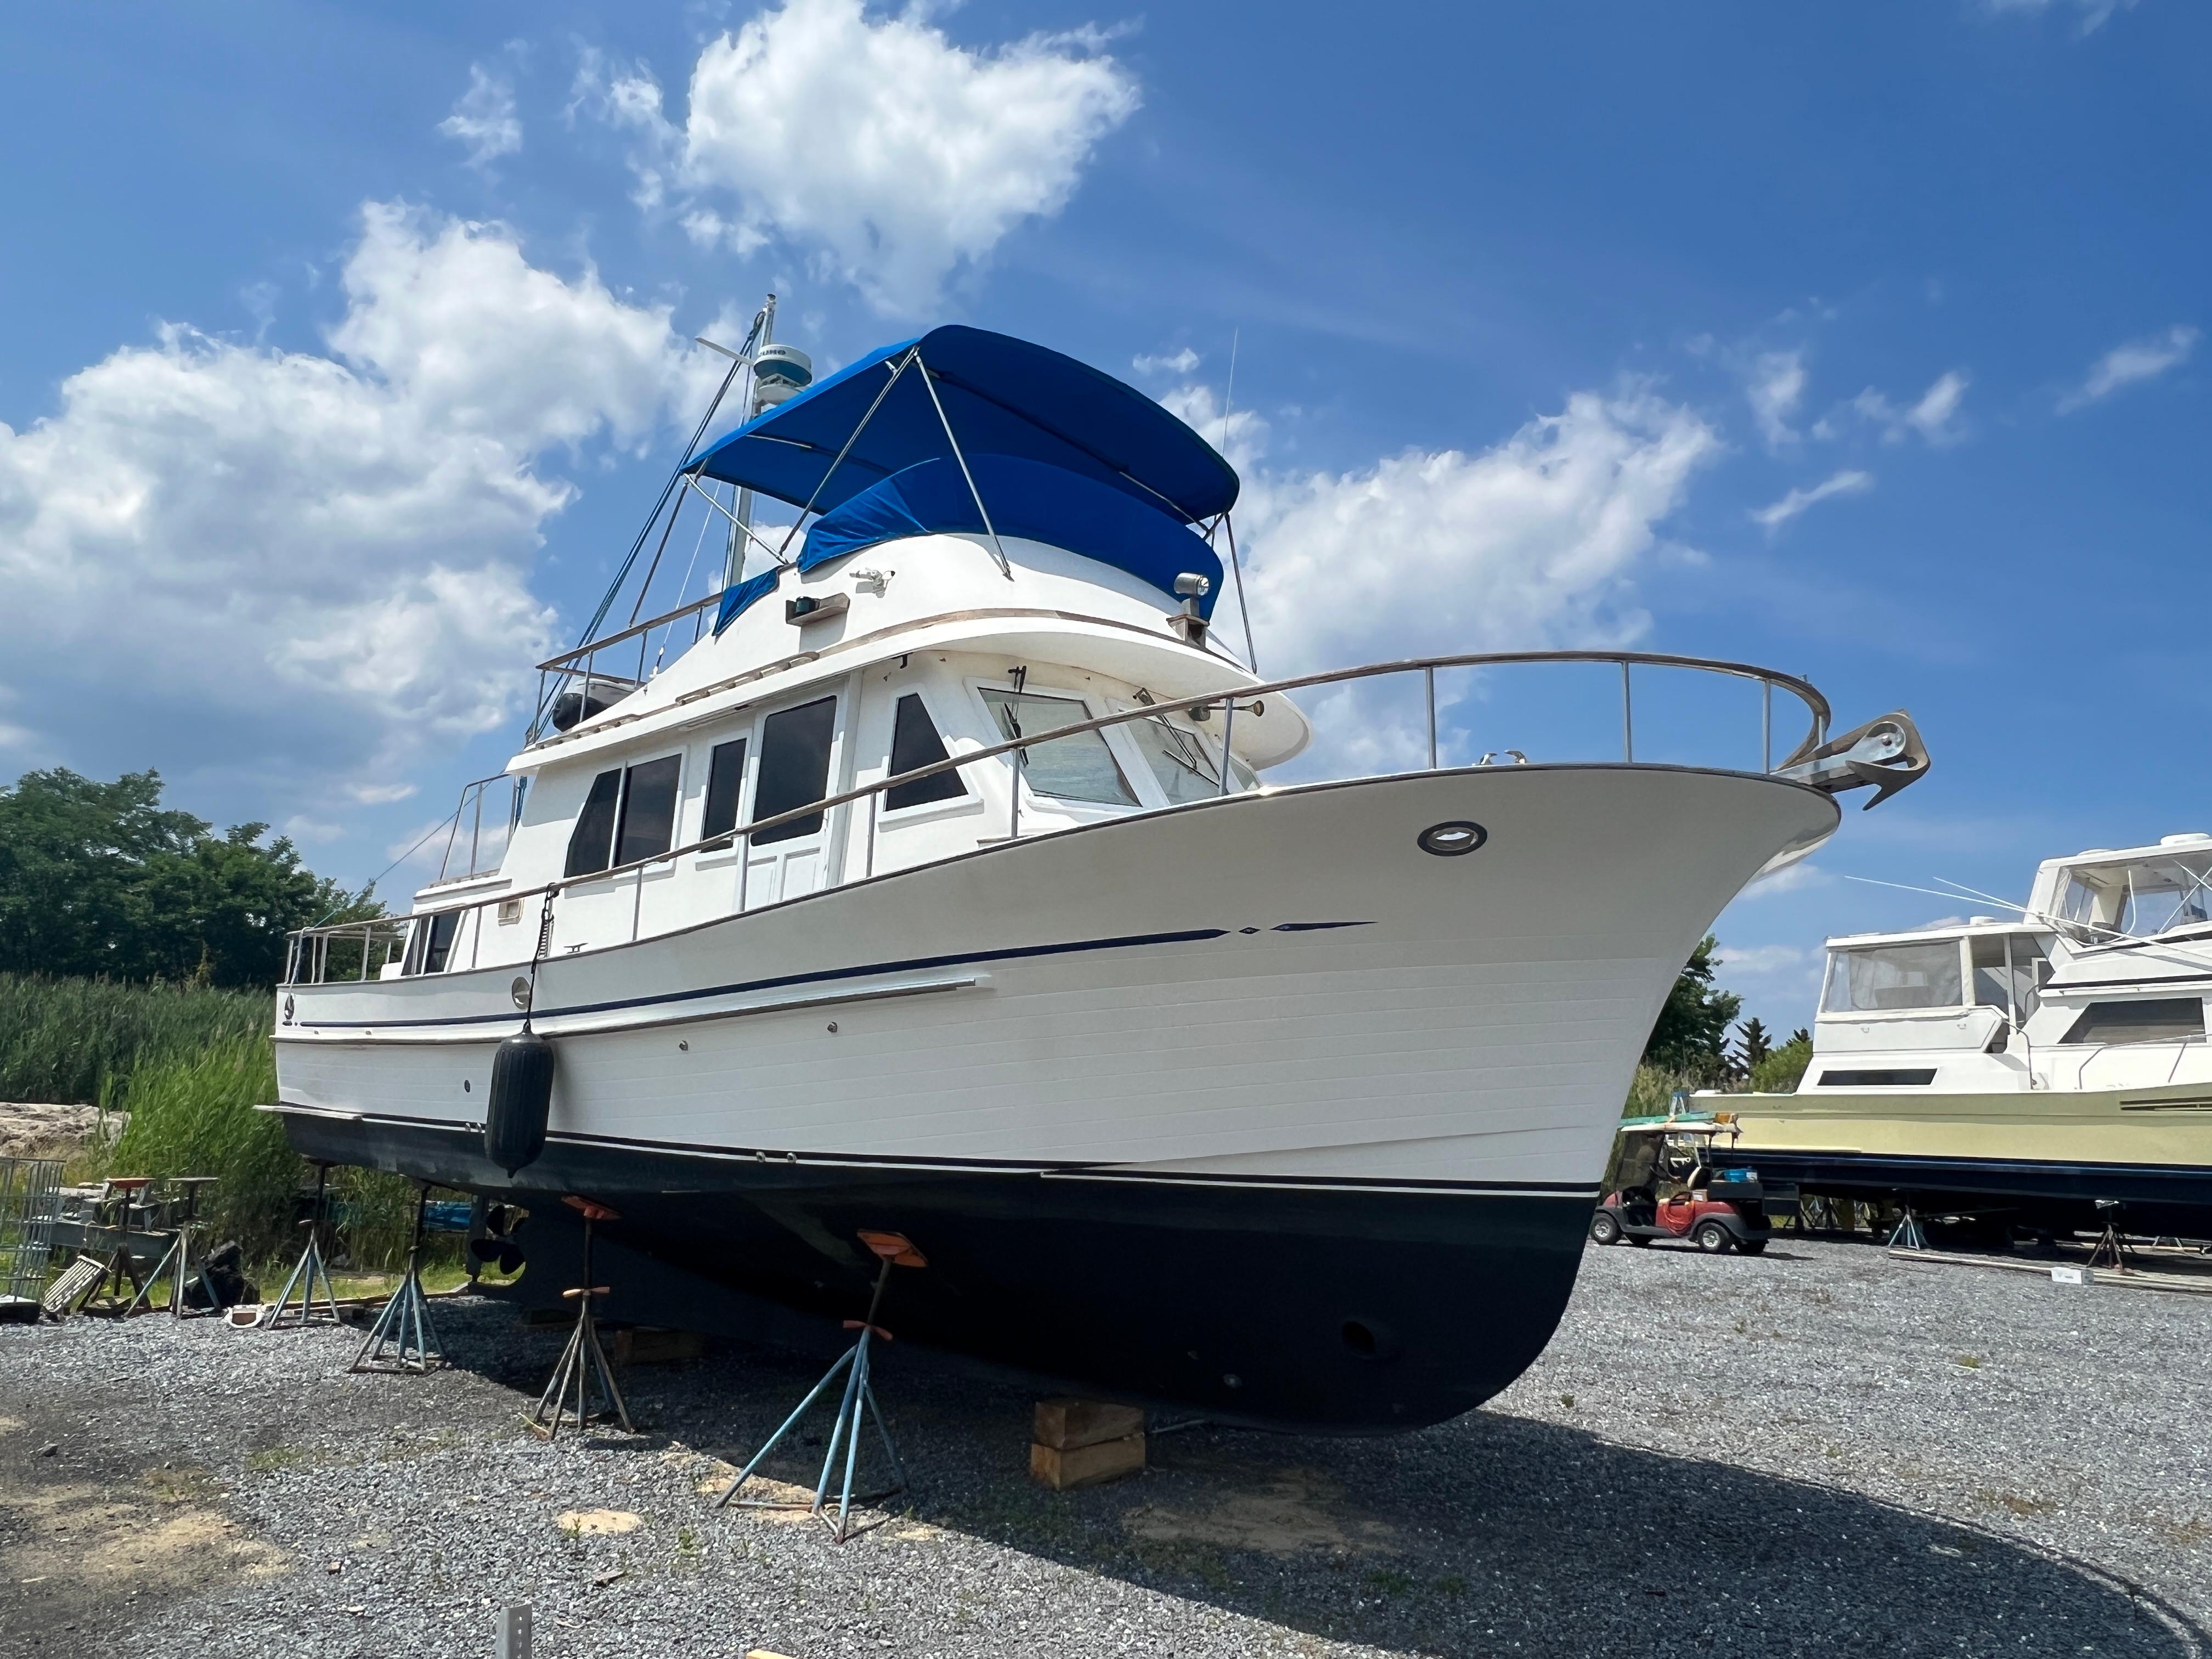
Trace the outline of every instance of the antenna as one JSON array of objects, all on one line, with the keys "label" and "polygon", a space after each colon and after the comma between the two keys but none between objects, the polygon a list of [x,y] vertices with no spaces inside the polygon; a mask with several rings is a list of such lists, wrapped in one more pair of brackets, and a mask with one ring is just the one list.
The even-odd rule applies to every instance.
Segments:
[{"label": "antenna", "polygon": [[[1247,665],[1250,672],[1257,675],[1256,650],[1241,570],[1241,559],[1227,510],[1220,515],[1227,533],[1240,615],[1247,643]],[[1242,325],[1232,330],[1232,344],[1224,392],[1220,449],[1225,453],[1228,444],[1233,398],[1234,375]]]},{"label": "antenna", "polygon": [[1220,447],[1224,453],[1227,447],[1231,424],[1231,413],[1233,404],[1234,376],[1241,329],[1241,325],[1232,330],[1232,347],[1228,368],[1224,404]]}]

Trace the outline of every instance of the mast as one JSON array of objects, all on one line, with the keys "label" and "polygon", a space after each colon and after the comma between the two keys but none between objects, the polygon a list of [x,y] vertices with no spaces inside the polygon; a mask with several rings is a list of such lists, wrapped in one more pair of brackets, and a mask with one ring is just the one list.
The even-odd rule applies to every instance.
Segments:
[{"label": "mast", "polygon": [[[749,539],[744,532],[750,527],[755,495],[750,487],[740,489],[737,495],[736,512],[729,531],[726,556],[725,588],[742,580],[744,562]],[[754,419],[769,405],[762,380],[753,370],[772,340],[777,296],[772,292],[766,296],[758,321],[758,331],[752,355],[753,363],[749,366],[752,385],[747,398],[745,422]]]}]

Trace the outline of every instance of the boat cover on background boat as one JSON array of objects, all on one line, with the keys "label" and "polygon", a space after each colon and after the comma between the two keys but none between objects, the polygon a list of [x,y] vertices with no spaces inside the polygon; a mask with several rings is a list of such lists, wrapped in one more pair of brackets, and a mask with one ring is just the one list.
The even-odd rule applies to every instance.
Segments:
[{"label": "boat cover on background boat", "polygon": [[[1203,438],[1160,404],[1125,384],[1062,354],[1001,334],[949,325],[878,349],[727,434],[690,465],[696,473],[824,512],[923,460],[953,459],[944,426],[948,422],[969,459],[989,453],[1057,467],[1113,488],[1185,523],[1212,516],[1233,505],[1240,488],[1235,471]],[[868,416],[900,356],[917,346],[943,404],[944,422],[920,375],[909,368]]]}]

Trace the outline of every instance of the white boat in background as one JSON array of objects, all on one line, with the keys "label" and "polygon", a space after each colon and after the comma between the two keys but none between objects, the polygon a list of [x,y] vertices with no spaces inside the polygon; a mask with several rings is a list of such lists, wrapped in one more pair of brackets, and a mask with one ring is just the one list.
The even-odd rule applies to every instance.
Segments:
[{"label": "white boat in background", "polygon": [[2185,833],[2142,848],[2093,850],[2044,862],[2018,918],[1975,917],[1964,923],[1832,939],[1811,1062],[1796,1094],[1709,1097],[1735,1111],[1741,1133],[1723,1162],[1756,1168],[1766,1183],[1838,1198],[1899,1200],[1925,1214],[1971,1214],[1994,1224],[2102,1231],[2112,1204],[2133,1231],[2212,1237],[2212,1044],[2207,1042],[2206,999],[2212,994],[2212,836]]},{"label": "white boat in background", "polygon": [[[1621,1100],[1655,1014],[1693,945],[1745,883],[1826,841],[1844,789],[1903,787],[1928,762],[1901,714],[1830,739],[1827,704],[1803,681],[1742,665],[1623,652],[1443,657],[1266,682],[1211,627],[1237,476],[1197,433],[1132,388],[1041,346],[957,326],[881,349],[763,411],[682,465],[653,520],[664,548],[686,503],[729,530],[738,557],[715,593],[553,659],[538,722],[501,780],[472,787],[453,822],[450,870],[400,919],[300,934],[278,1001],[278,1103],[302,1153],[400,1172],[526,1208],[525,1293],[550,1304],[569,1283],[576,1194],[620,1212],[598,1235],[622,1317],[766,1334],[850,1315],[873,1267],[859,1229],[905,1233],[930,1264],[898,1281],[890,1321],[901,1336],[1097,1394],[1186,1406],[1220,1419],[1361,1431],[1417,1426],[1468,1410],[1511,1381],[1541,1349],[1567,1300]],[[1584,663],[1620,704],[1619,750],[1493,767],[1450,757],[1437,688],[1559,661]],[[1808,708],[1806,738],[1765,770],[1637,762],[1632,688],[1675,674],[1725,677]],[[1426,708],[1427,764],[1278,787],[1259,780],[1313,741],[1292,692],[1386,679]],[[500,1052],[526,1027],[558,1058],[540,1123],[488,1111]],[[814,514],[793,559],[750,526],[755,492]],[[805,366],[757,331],[740,362],[772,362],[787,394]],[[694,642],[653,672],[675,628]]]}]

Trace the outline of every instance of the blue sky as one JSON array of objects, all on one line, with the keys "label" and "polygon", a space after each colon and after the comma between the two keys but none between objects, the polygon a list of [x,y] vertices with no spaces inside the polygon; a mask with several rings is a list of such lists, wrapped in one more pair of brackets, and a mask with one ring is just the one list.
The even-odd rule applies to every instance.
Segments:
[{"label": "blue sky", "polygon": [[[365,879],[513,747],[527,661],[573,639],[698,409],[713,368],[683,343],[782,295],[781,332],[829,365],[932,320],[962,319],[1048,342],[1218,424],[1230,349],[1262,668],[1282,672],[1417,652],[1613,642],[1771,663],[1820,684],[1848,724],[1901,703],[1922,721],[1936,771],[1723,920],[1729,980],[1772,1024],[1802,1023],[1823,934],[1920,921],[1961,907],[1843,878],[1955,879],[2018,898],[2039,857],[2212,825],[2191,739],[2208,702],[2197,606],[2212,479],[2205,461],[2212,14],[2184,0],[1896,0],[1821,9],[1763,5],[1276,9],[977,4],[902,13],[793,0],[781,8],[84,6],[21,11],[0,58],[0,769],[161,768],[179,800],[210,817],[288,824],[320,869]],[[1520,733],[1499,708],[1465,709],[1466,741],[1500,747]]]}]

